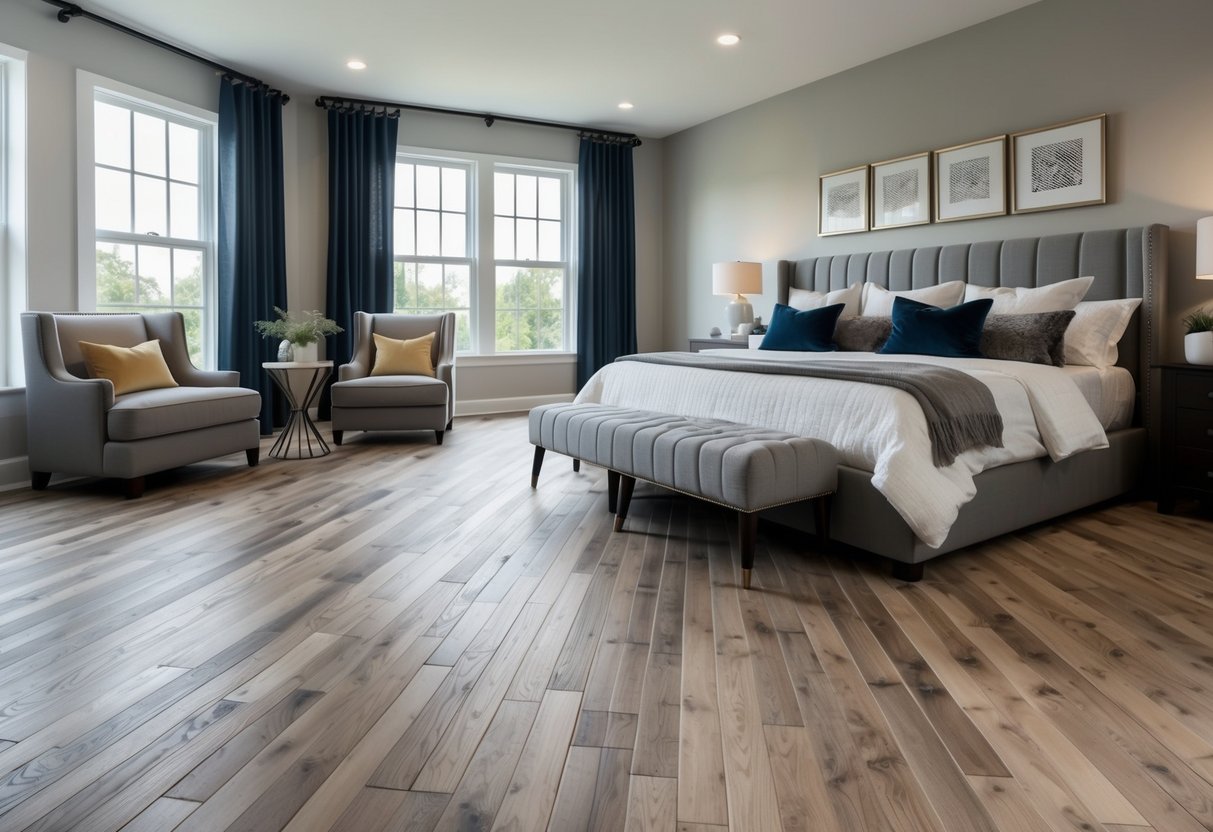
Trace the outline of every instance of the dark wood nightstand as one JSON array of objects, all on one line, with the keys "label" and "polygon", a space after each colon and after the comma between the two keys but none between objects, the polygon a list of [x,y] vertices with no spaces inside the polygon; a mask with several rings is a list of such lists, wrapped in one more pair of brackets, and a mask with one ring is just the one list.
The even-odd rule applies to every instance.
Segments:
[{"label": "dark wood nightstand", "polygon": [[737,340],[722,336],[717,338],[690,338],[688,348],[690,352],[696,352],[707,349],[748,349],[748,339],[744,340]]},{"label": "dark wood nightstand", "polygon": [[1206,505],[1213,505],[1213,366],[1182,364],[1160,365],[1162,375],[1160,481],[1158,507],[1159,513],[1173,513],[1176,499],[1182,497],[1199,499]]}]

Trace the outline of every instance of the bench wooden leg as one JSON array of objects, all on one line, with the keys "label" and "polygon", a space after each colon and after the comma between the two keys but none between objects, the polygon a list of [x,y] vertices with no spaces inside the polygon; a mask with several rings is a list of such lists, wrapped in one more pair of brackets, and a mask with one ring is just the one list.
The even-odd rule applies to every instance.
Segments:
[{"label": "bench wooden leg", "polygon": [[545,452],[545,448],[536,445],[533,461],[531,480],[531,489],[537,488],[538,479],[541,471]]},{"label": "bench wooden leg", "polygon": [[51,472],[47,472],[31,471],[31,489],[38,491],[44,490],[48,487],[51,477]]},{"label": "bench wooden leg", "polygon": [[619,472],[612,470],[608,470],[608,511],[613,514],[616,513],[620,476]]},{"label": "bench wooden leg", "polygon": [[825,495],[815,500],[816,518],[816,523],[815,523],[819,546],[823,548],[828,543],[830,535],[830,520],[832,504],[832,495]]},{"label": "bench wooden leg", "polygon": [[628,512],[635,484],[635,478],[619,473],[619,482],[616,515],[614,526],[616,532],[621,531]]},{"label": "bench wooden leg", "polygon": [[895,579],[910,582],[916,582],[921,580],[924,575],[924,564],[920,562],[918,563],[907,563],[899,561],[893,561],[892,574]]},{"label": "bench wooden leg", "polygon": [[580,471],[580,466],[581,462],[580,459],[574,458],[572,464],[573,471],[576,473]]},{"label": "bench wooden leg", "polygon": [[756,512],[738,512],[742,568],[743,588],[748,590],[751,585],[751,579],[755,553],[758,521],[758,516]]}]

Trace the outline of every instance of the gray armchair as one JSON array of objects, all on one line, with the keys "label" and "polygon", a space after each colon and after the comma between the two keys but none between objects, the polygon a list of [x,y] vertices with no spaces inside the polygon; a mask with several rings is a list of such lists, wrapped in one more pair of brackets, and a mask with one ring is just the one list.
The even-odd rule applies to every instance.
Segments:
[{"label": "gray armchair", "polygon": [[[442,444],[444,432],[452,427],[455,372],[454,359],[455,313],[431,315],[375,314],[356,312],[354,322],[354,353],[349,363],[340,366],[331,394],[331,426],[335,444],[340,445],[345,431],[434,430],[438,444]],[[421,337],[432,332],[436,333],[431,350],[431,358],[437,377],[415,375],[383,376],[370,375],[375,360],[374,333],[397,339],[409,339]]]},{"label": "gray armchair", "polygon": [[[189,360],[182,314],[176,312],[139,314],[31,313],[21,314],[28,422],[28,457],[33,489],[46,489],[52,473],[124,478],[128,497],[142,496],[146,474],[245,450],[250,467],[258,463],[260,393],[239,387],[239,373],[198,371]],[[89,378],[78,343],[82,341],[128,347],[157,338],[167,365],[179,387],[139,391],[116,396],[110,380]]]}]

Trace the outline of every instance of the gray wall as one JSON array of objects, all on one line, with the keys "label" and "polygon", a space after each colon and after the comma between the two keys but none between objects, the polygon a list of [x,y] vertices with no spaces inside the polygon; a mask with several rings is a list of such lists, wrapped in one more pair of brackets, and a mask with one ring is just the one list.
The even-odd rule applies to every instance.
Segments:
[{"label": "gray wall", "polygon": [[[685,348],[687,336],[703,336],[722,321],[725,299],[710,294],[711,263],[735,259],[764,261],[764,297],[752,299],[757,313],[769,317],[776,291],[774,260],[822,255],[1161,223],[1172,226],[1168,306],[1173,320],[1213,297],[1213,284],[1193,280],[1195,220],[1213,212],[1213,54],[1206,41],[1213,28],[1213,1],[1201,0],[1046,0],[1030,7],[788,92],[665,139],[666,348]],[[1108,112],[1108,205],[824,238],[816,238],[818,174],[1101,112]],[[1165,337],[1171,356],[1182,356],[1182,332],[1176,325]]]},{"label": "gray wall", "polygon": [[[0,41],[28,50],[28,308],[44,310],[77,309],[76,135],[76,70],[82,69],[212,111],[218,107],[218,79],[212,70],[82,19],[62,25],[55,20],[55,9],[39,0],[0,0]],[[280,78],[266,77],[293,96],[284,113],[284,142],[289,306],[323,310],[327,240],[327,140],[324,112],[312,105],[316,93]],[[489,129],[476,119],[404,112],[399,141],[406,145],[576,162],[578,141],[574,133],[500,123]],[[641,349],[656,349],[662,343],[662,141],[648,140],[636,151],[638,326]],[[493,409],[492,399],[503,399],[502,406],[512,406],[531,397],[570,396],[575,390],[573,363],[528,365],[501,358],[490,366],[467,366],[459,371],[457,396],[461,402],[479,402],[482,409]],[[24,401],[21,389],[0,389],[0,486],[24,479]]]}]

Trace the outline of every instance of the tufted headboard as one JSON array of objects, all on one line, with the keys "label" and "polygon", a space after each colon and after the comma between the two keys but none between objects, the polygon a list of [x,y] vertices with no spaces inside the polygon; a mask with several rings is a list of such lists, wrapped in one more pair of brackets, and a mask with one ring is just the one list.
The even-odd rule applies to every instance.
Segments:
[{"label": "tufted headboard", "polygon": [[825,292],[868,281],[898,291],[960,280],[984,286],[1037,287],[1080,276],[1094,275],[1095,280],[1085,299],[1095,301],[1139,296],[1144,300],[1120,342],[1118,364],[1132,372],[1138,391],[1137,423],[1149,425],[1149,407],[1152,400],[1151,363],[1157,361],[1165,303],[1168,226],[1157,224],[1134,228],[831,256],[778,262],[778,302],[786,304],[791,287]]}]

